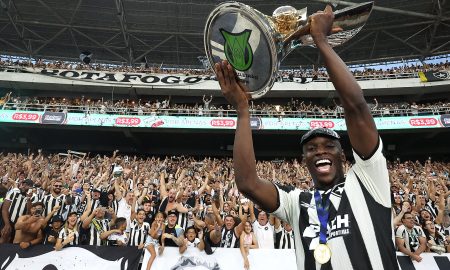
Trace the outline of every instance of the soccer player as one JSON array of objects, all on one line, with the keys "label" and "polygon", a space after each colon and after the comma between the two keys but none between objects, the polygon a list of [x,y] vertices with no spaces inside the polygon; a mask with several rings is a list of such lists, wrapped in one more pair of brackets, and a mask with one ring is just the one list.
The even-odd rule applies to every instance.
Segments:
[{"label": "soccer player", "polygon": [[215,65],[216,72],[223,94],[236,110],[238,115],[233,154],[236,183],[239,191],[267,211],[272,213],[283,221],[291,224],[294,230],[297,263],[298,269],[398,269],[392,237],[390,188],[388,172],[385,158],[382,153],[383,144],[379,136],[373,119],[360,87],[344,63],[328,43],[327,36],[338,29],[332,29],[334,15],[329,5],[325,10],[318,12],[310,17],[310,33],[323,59],[332,83],[336,89],[343,107],[348,133],[354,154],[355,163],[345,175],[343,165],[345,157],[339,140],[340,136],[333,130],[321,128],[311,130],[302,137],[300,143],[304,160],[314,183],[314,189],[302,191],[298,189],[288,192],[284,191],[268,181],[258,178],[250,125],[249,96],[244,85],[237,80],[234,70],[228,62],[224,61]]}]

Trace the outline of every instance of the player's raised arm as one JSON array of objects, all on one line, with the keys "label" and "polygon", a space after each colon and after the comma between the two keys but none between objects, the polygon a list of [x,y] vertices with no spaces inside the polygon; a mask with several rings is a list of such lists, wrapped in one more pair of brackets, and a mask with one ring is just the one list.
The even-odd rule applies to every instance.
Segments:
[{"label": "player's raised arm", "polygon": [[233,105],[237,112],[237,124],[233,152],[233,158],[235,174],[235,181],[240,192],[262,207],[266,210],[271,212],[277,209],[277,191],[274,185],[268,181],[259,179],[257,175],[255,157],[250,122],[249,103],[248,105],[249,96],[243,84],[238,82],[234,71],[231,66],[226,60],[215,65],[217,77],[223,94],[228,101]]},{"label": "player's raised arm", "polygon": [[328,34],[330,33],[334,16],[331,7],[327,6],[323,12],[319,12],[310,17],[310,32],[321,55],[322,56],[330,78],[334,86],[337,91],[344,110],[345,118],[351,144],[354,150],[363,158],[369,157],[374,152],[378,142],[378,133],[373,119],[360,87],[356,80],[345,64],[342,60],[328,43],[327,38]]}]

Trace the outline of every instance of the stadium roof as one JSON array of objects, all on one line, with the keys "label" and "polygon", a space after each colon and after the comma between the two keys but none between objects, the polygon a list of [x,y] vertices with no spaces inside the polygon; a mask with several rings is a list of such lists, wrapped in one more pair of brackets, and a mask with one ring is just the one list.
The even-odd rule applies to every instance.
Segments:
[{"label": "stadium roof", "polygon": [[[94,59],[101,62],[138,63],[145,55],[149,63],[177,65],[199,66],[198,56],[204,56],[203,33],[207,16],[220,1],[206,0],[80,0],[0,0],[0,54],[29,56],[36,58],[77,60],[81,52],[86,50],[94,53]],[[357,36],[337,50],[347,63],[377,62],[442,55],[450,52],[450,4],[445,0],[375,0],[376,6],[367,24]],[[243,2],[269,15],[277,7],[283,5],[291,5],[299,9],[307,6],[310,11],[323,9],[327,2],[338,4],[337,9],[366,1],[354,0],[349,1],[323,0],[293,0],[278,1],[252,0]],[[294,51],[281,65],[285,67],[316,64],[320,61],[316,50],[312,48],[305,48]]]}]

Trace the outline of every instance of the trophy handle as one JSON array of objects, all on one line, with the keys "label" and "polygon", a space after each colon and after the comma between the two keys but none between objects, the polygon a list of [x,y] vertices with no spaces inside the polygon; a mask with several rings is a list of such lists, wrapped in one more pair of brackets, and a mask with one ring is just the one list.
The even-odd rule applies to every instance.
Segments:
[{"label": "trophy handle", "polygon": [[[333,47],[340,45],[348,41],[360,31],[365,24],[369,17],[373,8],[374,2],[367,2],[354,6],[350,6],[334,12],[334,18],[333,27],[339,27],[343,30],[339,32],[331,35],[328,38],[329,44]],[[284,53],[282,59],[283,59],[293,50],[298,47],[309,46],[315,47],[315,44],[310,34],[310,24],[307,23],[292,34],[287,37],[283,40],[284,48]]]}]

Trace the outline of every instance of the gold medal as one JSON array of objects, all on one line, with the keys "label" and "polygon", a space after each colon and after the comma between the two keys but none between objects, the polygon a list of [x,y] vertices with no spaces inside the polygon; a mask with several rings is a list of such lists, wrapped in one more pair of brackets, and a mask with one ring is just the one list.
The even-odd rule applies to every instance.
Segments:
[{"label": "gold medal", "polygon": [[320,244],[315,248],[314,253],[314,257],[317,262],[321,264],[324,264],[328,262],[331,258],[331,251],[327,244]]}]

